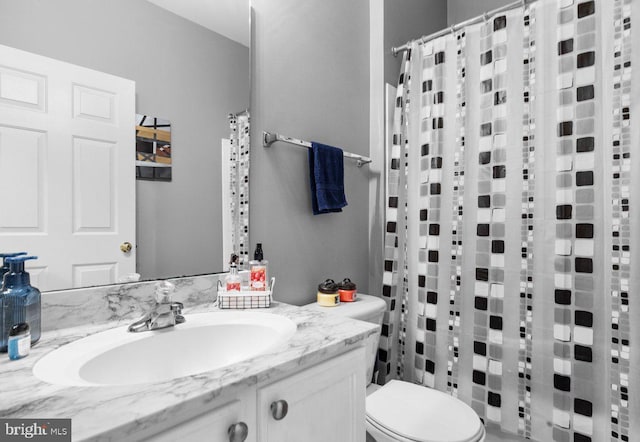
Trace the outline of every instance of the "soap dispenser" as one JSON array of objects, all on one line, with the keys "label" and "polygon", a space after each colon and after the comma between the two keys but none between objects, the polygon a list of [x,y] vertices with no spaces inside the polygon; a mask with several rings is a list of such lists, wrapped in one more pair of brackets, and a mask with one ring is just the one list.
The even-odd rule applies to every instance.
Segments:
[{"label": "soap dispenser", "polygon": [[264,255],[261,243],[257,243],[254,254],[254,258],[250,263],[250,291],[267,291],[268,271],[268,261],[264,259]]},{"label": "soap dispenser", "polygon": [[38,258],[34,256],[15,256],[4,259],[9,265],[9,272],[4,275],[2,290],[0,297],[2,304],[2,317],[0,333],[0,352],[7,352],[7,346],[10,330],[14,325],[24,323],[28,324],[31,331],[31,345],[35,344],[40,338],[41,332],[41,292],[36,288],[31,286],[29,273],[24,270],[24,261]]},{"label": "soap dispenser", "polygon": [[241,277],[239,276],[237,267],[238,255],[232,253],[230,263],[230,271],[225,280],[226,291],[228,292],[241,290]]}]

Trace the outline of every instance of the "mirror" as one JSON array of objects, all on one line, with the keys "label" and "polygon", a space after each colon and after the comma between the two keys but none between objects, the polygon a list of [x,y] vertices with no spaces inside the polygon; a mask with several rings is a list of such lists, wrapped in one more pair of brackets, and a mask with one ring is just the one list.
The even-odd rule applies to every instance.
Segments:
[{"label": "mirror", "polygon": [[250,92],[250,0],[228,0],[211,2],[206,0],[61,0],[54,2],[0,0],[0,44],[135,81],[135,111],[139,114],[156,116],[171,122],[172,166],[172,181],[154,181],[136,180],[136,270],[143,280],[222,272],[224,264],[222,224],[223,220],[223,164],[222,145],[231,135],[229,115],[248,111]]}]

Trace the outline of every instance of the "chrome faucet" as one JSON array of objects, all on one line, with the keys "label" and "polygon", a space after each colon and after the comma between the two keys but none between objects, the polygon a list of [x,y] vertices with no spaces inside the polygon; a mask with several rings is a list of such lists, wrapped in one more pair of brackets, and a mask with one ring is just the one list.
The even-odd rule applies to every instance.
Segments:
[{"label": "chrome faucet", "polygon": [[151,311],[147,313],[141,318],[128,326],[128,332],[138,332],[154,330],[175,326],[177,324],[184,323],[186,319],[182,315],[183,304],[180,302],[172,302],[171,295],[175,288],[173,284],[167,281],[161,281],[156,286],[156,301],[155,305]]}]

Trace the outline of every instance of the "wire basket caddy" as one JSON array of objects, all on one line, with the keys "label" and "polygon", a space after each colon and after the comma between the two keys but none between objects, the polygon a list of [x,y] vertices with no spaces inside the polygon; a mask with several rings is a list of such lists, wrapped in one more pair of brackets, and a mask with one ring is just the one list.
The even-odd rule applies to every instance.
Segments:
[{"label": "wire basket caddy", "polygon": [[263,291],[252,291],[246,290],[227,292],[221,280],[218,281],[217,288],[217,300],[218,308],[223,309],[244,309],[269,308],[272,300],[272,296],[275,284],[275,277],[271,277],[267,290]]}]

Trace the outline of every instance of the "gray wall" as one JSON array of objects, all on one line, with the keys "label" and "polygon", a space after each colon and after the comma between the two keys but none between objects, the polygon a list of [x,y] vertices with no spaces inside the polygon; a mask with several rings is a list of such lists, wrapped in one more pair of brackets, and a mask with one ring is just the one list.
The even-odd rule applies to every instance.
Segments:
[{"label": "gray wall", "polygon": [[513,2],[513,0],[448,0],[447,15],[448,26],[453,25],[503,6]]},{"label": "gray wall", "polygon": [[173,160],[173,181],[169,183],[137,181],[138,260],[143,279],[186,274],[208,273],[222,270],[220,151],[220,139],[229,137],[228,113],[244,110],[249,105],[250,59],[248,48],[144,1],[120,0],[19,0],[0,0],[0,44],[9,46],[134,80],[136,84],[136,111],[168,119],[172,122]]},{"label": "gray wall", "polygon": [[[391,53],[391,48],[400,46],[411,40],[427,35],[447,27],[447,0],[384,0],[384,37],[385,59],[385,82],[396,85],[398,78],[402,56],[394,57]],[[472,3],[480,0],[474,0],[467,3]]]},{"label": "gray wall", "polygon": [[[379,295],[382,287],[382,271],[384,260],[384,225],[385,207],[384,182],[385,178],[384,149],[384,141],[377,140],[385,137],[384,127],[385,83],[397,85],[402,55],[393,56],[390,48],[400,46],[409,41],[434,32],[446,27],[446,16],[447,4],[446,0],[374,0],[375,5],[382,4],[383,13],[381,18],[376,16],[372,20],[380,20],[380,23],[372,23],[372,44],[380,46],[380,59],[372,59],[372,75],[379,83],[372,92],[371,111],[372,115],[371,134],[371,156],[375,162],[369,167],[373,174],[370,180],[369,199],[370,203],[369,212],[370,225],[369,278],[370,293]],[[381,44],[378,29],[384,30]]]},{"label": "gray wall", "polygon": [[345,183],[348,205],[343,212],[313,216],[311,210],[307,151],[284,143],[276,143],[264,150],[259,140],[263,129],[307,140],[323,142],[362,155],[369,155],[369,0],[252,0],[254,14],[252,100],[251,211],[250,215],[252,251],[256,242],[262,242],[266,259],[270,260],[271,272],[277,279],[275,299],[299,305],[315,301],[317,284],[328,278],[339,280],[349,276],[363,292],[368,290],[368,167],[357,168],[354,161],[345,160]]}]

